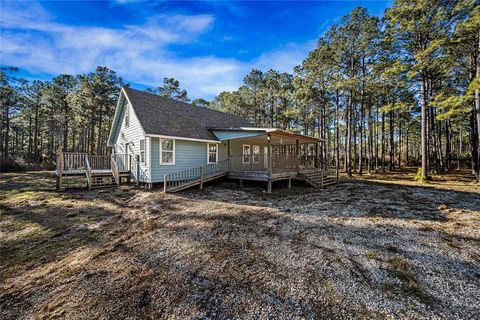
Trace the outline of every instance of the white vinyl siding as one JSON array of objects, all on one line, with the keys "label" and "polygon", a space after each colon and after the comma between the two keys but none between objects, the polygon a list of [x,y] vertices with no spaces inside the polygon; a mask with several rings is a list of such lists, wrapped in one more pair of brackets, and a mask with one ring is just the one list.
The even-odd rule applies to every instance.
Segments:
[{"label": "white vinyl siding", "polygon": [[125,128],[129,128],[130,124],[130,108],[131,108],[129,104],[127,103],[125,111],[125,119],[124,117],[125,123],[124,122]]},{"label": "white vinyl siding", "polygon": [[[140,140],[144,139],[145,147],[145,159],[144,163],[140,163],[140,168],[149,174],[148,166],[148,160],[147,153],[150,148],[149,143],[149,139],[145,139],[145,134],[141,125],[133,109],[125,99],[122,109],[119,123],[120,127],[113,141],[113,148],[115,153],[120,154],[127,154],[140,158]],[[129,115],[129,126],[125,127],[125,118],[128,111]]]}]

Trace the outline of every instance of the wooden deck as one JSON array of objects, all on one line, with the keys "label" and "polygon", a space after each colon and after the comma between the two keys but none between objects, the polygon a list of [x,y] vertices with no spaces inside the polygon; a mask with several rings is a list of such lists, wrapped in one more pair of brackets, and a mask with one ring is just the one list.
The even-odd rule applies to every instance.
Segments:
[{"label": "wooden deck", "polygon": [[214,163],[165,175],[163,184],[164,192],[175,192],[196,186],[202,187],[205,182],[224,177],[239,180],[241,187],[244,180],[259,181],[265,181],[267,184],[267,192],[270,193],[272,188],[272,182],[283,180],[288,180],[288,185],[290,189],[292,179],[302,180],[317,188],[323,188],[324,186],[338,182],[338,174],[336,179],[323,167],[318,169],[310,159],[303,159],[295,155],[287,155],[279,154],[271,157],[269,162],[265,157],[257,158],[258,161],[246,163],[241,157],[233,157]]},{"label": "wooden deck", "polygon": [[138,183],[149,184],[148,176],[145,172],[141,170],[137,159],[129,155],[91,155],[84,153],[75,153],[63,152],[60,148],[57,153],[56,168],[56,186],[57,190],[61,189],[63,180],[70,179],[86,179],[88,189],[99,187],[105,187],[119,185],[125,180],[129,184],[132,178]]},{"label": "wooden deck", "polygon": [[[329,184],[338,182],[338,173],[336,179],[323,167],[318,169],[311,160],[302,158],[298,156],[289,154],[276,154],[268,157],[254,157],[248,160],[243,156],[233,156],[217,162],[172,173],[165,175],[163,183],[164,192],[175,192],[196,186],[202,189],[204,183],[224,177],[238,180],[242,186],[244,180],[263,181],[267,182],[267,192],[271,192],[272,182],[283,180],[287,180],[290,188],[292,179],[304,180],[314,187],[321,188]],[[68,179],[86,179],[88,189],[119,185],[125,181],[129,184],[132,179],[138,184],[142,183],[146,186],[151,187],[151,183],[147,172],[141,170],[138,159],[130,155],[91,155],[83,153],[65,153],[60,150],[57,156],[56,174],[57,178],[57,190],[62,187],[62,181]]]}]

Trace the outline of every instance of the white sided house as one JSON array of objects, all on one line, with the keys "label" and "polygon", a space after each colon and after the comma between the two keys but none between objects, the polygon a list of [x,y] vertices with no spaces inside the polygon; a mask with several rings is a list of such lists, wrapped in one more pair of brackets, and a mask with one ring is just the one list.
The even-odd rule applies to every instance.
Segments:
[{"label": "white sided house", "polygon": [[[292,179],[304,180],[313,186],[318,188],[337,182],[338,175],[329,176],[325,162],[321,159],[319,149],[324,140],[279,129],[254,127],[245,118],[182,102],[150,93],[123,87],[120,93],[107,145],[112,148],[112,155],[95,162],[94,156],[85,155],[85,174],[90,187],[103,184],[98,181],[108,181],[108,177],[118,185],[125,180],[132,180],[150,187],[154,184],[163,184],[164,192],[174,192],[197,185],[202,189],[203,183],[222,177],[237,179],[242,186],[244,180],[266,181],[267,191],[271,192],[272,182],[284,180],[290,188]],[[70,166],[72,156],[61,155],[57,161],[57,176],[64,177],[78,173],[80,164]]]}]

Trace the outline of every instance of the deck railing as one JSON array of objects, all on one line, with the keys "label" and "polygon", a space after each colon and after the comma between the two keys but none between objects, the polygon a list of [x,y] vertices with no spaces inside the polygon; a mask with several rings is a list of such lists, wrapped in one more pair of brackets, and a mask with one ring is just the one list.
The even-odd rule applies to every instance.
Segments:
[{"label": "deck railing", "polygon": [[271,159],[269,164],[268,154],[259,154],[257,155],[229,156],[229,170],[236,172],[270,172],[274,173],[289,172],[294,172],[298,170],[299,158],[297,155],[283,154],[271,154]]},{"label": "deck railing", "polygon": [[131,155],[129,154],[115,154],[111,156],[114,160],[117,166],[119,171],[122,172],[130,171],[131,166],[131,162],[130,159]]},{"label": "deck railing", "polygon": [[147,170],[141,168],[138,156],[127,155],[126,159],[129,164],[130,170],[128,170],[133,178],[136,182],[137,184],[142,183],[148,184],[150,183],[150,179]]},{"label": "deck railing", "polygon": [[212,163],[201,166],[188,169],[164,175],[164,190],[166,193],[170,189],[176,188],[187,184],[197,182],[203,179],[208,178],[220,173],[228,172],[229,168],[229,159],[224,159],[226,160],[221,160],[216,163]]},{"label": "deck railing", "polygon": [[111,170],[111,156],[103,155],[88,155],[87,157],[89,161],[90,167],[91,165],[92,170]]},{"label": "deck railing", "polygon": [[294,172],[298,171],[299,167],[299,157],[298,155],[286,154],[273,154],[271,155],[272,159],[272,167],[271,172],[275,173],[288,172]]},{"label": "deck railing", "polygon": [[268,166],[268,162],[267,155],[257,154],[258,155],[230,156],[229,159],[229,171],[239,172],[254,171],[263,172],[267,171]]},{"label": "deck railing", "polygon": [[85,155],[85,173],[87,180],[87,185],[89,190],[93,189],[92,188],[93,176],[92,169],[90,165],[89,156],[87,155]]},{"label": "deck railing", "polygon": [[117,164],[115,160],[115,159],[114,155],[112,155],[110,160],[111,162],[111,167],[113,178],[114,176],[115,183],[119,186],[121,181],[120,180],[119,172]]},{"label": "deck railing", "polygon": [[71,174],[80,173],[84,173],[87,166],[86,162],[88,158],[90,169],[95,170],[111,170],[111,157],[106,155],[89,155],[85,153],[63,152],[59,151],[57,154],[56,165],[56,170],[59,174],[62,173],[67,173]]},{"label": "deck railing", "polygon": [[60,151],[57,155],[57,163],[56,170],[60,173],[64,172],[73,173],[83,173],[85,170],[85,161],[87,154],[85,153],[80,153],[62,152]]}]

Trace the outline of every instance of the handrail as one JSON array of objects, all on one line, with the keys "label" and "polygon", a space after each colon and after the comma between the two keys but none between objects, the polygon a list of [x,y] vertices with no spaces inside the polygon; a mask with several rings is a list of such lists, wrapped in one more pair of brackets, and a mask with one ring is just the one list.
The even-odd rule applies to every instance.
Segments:
[{"label": "handrail", "polygon": [[56,170],[58,175],[61,176],[62,176],[63,170],[63,154],[62,149],[60,146],[57,150],[56,159]]},{"label": "handrail", "polygon": [[[320,187],[323,188],[324,172],[321,168],[318,168],[313,165],[308,159],[300,159],[300,163],[304,168],[312,170],[316,172],[320,173]],[[308,176],[309,175],[305,174],[305,179],[308,180]]]},{"label": "handrail", "polygon": [[130,174],[136,181],[137,186],[140,182],[148,184],[150,183],[150,180],[148,176],[147,171],[142,169],[139,162],[136,158],[131,155],[127,155],[129,156],[130,168]]},{"label": "handrail", "polygon": [[116,163],[114,155],[112,155],[111,158],[111,166],[112,174],[117,185],[118,187],[120,184],[120,180],[118,167]]},{"label": "handrail", "polygon": [[88,189],[91,190],[92,188],[92,170],[90,166],[90,161],[89,163],[88,155],[86,155],[85,158],[85,163],[86,167],[85,170],[87,181]]},{"label": "handrail", "polygon": [[197,167],[195,167],[175,172],[164,175],[164,192],[166,192],[170,189],[176,188],[186,184],[199,182],[202,188],[202,181],[205,179],[215,175],[219,173],[228,172],[229,170],[229,159],[225,159],[219,161],[215,163],[211,163]]}]

